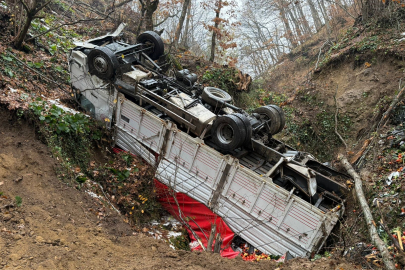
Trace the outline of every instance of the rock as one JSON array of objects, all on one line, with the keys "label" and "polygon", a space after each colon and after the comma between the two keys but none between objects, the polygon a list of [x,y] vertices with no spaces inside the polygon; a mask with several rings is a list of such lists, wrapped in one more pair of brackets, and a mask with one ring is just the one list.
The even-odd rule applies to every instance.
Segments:
[{"label": "rock", "polygon": [[34,235],[34,231],[30,231],[29,234],[30,238],[31,237]]},{"label": "rock", "polygon": [[13,217],[12,214],[3,214],[3,221],[8,221],[9,220]]},{"label": "rock", "polygon": [[39,236],[38,235],[35,239],[36,242],[39,243],[44,243],[45,241],[45,239],[43,237]]},{"label": "rock", "polygon": [[14,240],[19,240],[23,237],[19,234],[14,234],[13,237]]},{"label": "rock", "polygon": [[157,248],[154,246],[151,247],[152,251],[157,251]]},{"label": "rock", "polygon": [[13,261],[14,261],[18,260],[22,257],[16,254],[11,254],[10,256],[9,254],[9,259]]}]

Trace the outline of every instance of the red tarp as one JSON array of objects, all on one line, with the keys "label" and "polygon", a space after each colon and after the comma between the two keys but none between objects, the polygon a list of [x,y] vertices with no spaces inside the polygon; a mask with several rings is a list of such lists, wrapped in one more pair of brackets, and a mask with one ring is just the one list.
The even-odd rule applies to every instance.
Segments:
[{"label": "red tarp", "polygon": [[[215,223],[217,233],[220,233],[223,241],[221,247],[221,253],[220,251],[221,257],[234,258],[240,254],[232,250],[231,245],[234,235],[232,231],[220,217],[212,212],[208,207],[201,203],[182,193],[176,193],[176,198],[183,216],[188,218],[188,223],[192,229],[199,237],[206,248],[211,230],[211,225]],[[179,210],[173,196],[168,191],[168,187],[155,179],[155,183],[159,200],[164,208],[173,216],[180,221]],[[191,231],[187,228],[189,236],[190,236],[193,246],[192,250],[202,250],[201,246],[198,243]],[[116,153],[124,151],[116,147],[112,149]]]},{"label": "red tarp", "polygon": [[[239,253],[232,250],[231,245],[234,234],[222,219],[222,218],[215,214],[207,207],[203,204],[182,193],[176,193],[176,198],[181,210],[183,217],[188,217],[188,223],[192,229],[199,237],[205,247],[207,246],[208,238],[209,238],[212,224],[216,224],[217,233],[220,233],[223,240],[221,248],[221,257],[235,258]],[[169,194],[167,186],[155,180],[155,183],[159,200],[163,206],[168,212],[179,220],[179,210],[174,198]],[[193,244],[197,242],[192,233],[188,230],[189,235]],[[200,245],[196,244],[191,250],[202,250]]]}]

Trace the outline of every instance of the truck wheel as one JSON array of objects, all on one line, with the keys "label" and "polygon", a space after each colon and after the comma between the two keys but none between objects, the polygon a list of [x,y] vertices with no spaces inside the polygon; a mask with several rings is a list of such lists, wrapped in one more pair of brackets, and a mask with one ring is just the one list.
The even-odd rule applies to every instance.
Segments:
[{"label": "truck wheel", "polygon": [[143,44],[152,45],[153,47],[152,51],[148,53],[148,55],[152,60],[156,60],[160,58],[164,53],[164,45],[163,41],[159,35],[156,32],[152,31],[145,31],[145,32],[139,35],[137,39],[138,42]]},{"label": "truck wheel", "polygon": [[109,49],[104,47],[98,47],[91,50],[87,56],[88,65],[89,69],[89,73],[98,77],[102,79],[108,80],[112,80],[116,73],[119,68],[119,63],[117,58],[113,52]]},{"label": "truck wheel", "polygon": [[280,115],[276,109],[272,107],[264,106],[256,109],[252,112],[259,114],[262,121],[266,121],[271,120],[270,125],[269,133],[273,135],[278,133],[280,129],[281,123],[281,119]]},{"label": "truck wheel", "polygon": [[227,151],[231,151],[241,146],[244,142],[246,138],[246,132],[243,121],[238,117],[234,115],[227,115],[223,116],[219,116],[215,121],[211,129],[211,133],[213,142],[220,148]]},{"label": "truck wheel", "polygon": [[240,113],[234,113],[236,114],[231,114],[237,117],[243,122],[245,130],[246,130],[246,137],[244,143],[243,141],[243,145],[248,147],[249,146],[251,145],[252,131],[252,126],[250,121],[248,117]]},{"label": "truck wheel", "polygon": [[219,105],[218,102],[224,102],[229,103],[232,99],[232,97],[225,91],[218,88],[212,87],[205,87],[201,96],[202,100],[209,104],[210,105],[215,107]]},{"label": "truck wheel", "polygon": [[265,107],[271,107],[275,109],[276,109],[279,114],[280,118],[280,127],[278,131],[275,133],[278,133],[280,132],[284,129],[285,125],[285,115],[283,109],[276,105],[268,105]]}]

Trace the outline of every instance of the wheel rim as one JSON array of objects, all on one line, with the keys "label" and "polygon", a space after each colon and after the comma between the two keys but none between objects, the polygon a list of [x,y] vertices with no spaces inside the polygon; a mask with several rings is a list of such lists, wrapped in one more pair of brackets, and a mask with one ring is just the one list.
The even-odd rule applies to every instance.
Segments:
[{"label": "wheel rim", "polygon": [[232,127],[228,124],[224,123],[218,127],[218,138],[220,142],[224,144],[228,144],[231,143],[234,137],[234,131]]},{"label": "wheel rim", "polygon": [[97,72],[102,73],[106,73],[108,69],[108,63],[106,59],[102,56],[101,55],[96,57],[95,57],[93,61],[94,67],[97,71]]}]

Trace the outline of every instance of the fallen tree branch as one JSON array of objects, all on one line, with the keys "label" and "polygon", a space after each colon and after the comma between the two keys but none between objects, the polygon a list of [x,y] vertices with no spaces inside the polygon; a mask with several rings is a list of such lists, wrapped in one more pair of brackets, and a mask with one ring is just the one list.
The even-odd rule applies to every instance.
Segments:
[{"label": "fallen tree branch", "polygon": [[382,126],[380,125],[385,125],[389,116],[392,111],[393,110],[395,109],[398,102],[402,97],[405,91],[405,85],[401,90],[402,79],[400,79],[399,84],[399,88],[400,90],[396,97],[393,100],[391,104],[387,110],[383,115],[382,118],[379,123],[378,122],[377,129],[378,129]]},{"label": "fallen tree branch", "polygon": [[381,218],[380,223],[379,221],[380,226],[384,229],[390,238],[392,243],[393,243],[398,252],[395,257],[396,260],[403,265],[405,265],[405,254],[403,250],[402,243],[401,241],[400,234],[398,240],[395,238],[394,238],[385,222],[384,216],[381,210],[380,205],[378,199],[377,201],[377,207],[379,211]]},{"label": "fallen tree branch", "polygon": [[380,120],[377,125],[375,125],[370,129],[373,130],[375,126],[376,127],[375,134],[376,132],[377,136],[374,136],[371,140],[370,144],[369,145],[360,158],[357,163],[357,166],[360,166],[368,152],[375,144],[376,140],[375,140],[378,135],[379,134],[379,130],[381,126],[385,125],[386,121],[387,121],[390,114],[395,108],[397,104],[404,94],[405,90],[405,86],[404,85],[401,89],[402,81],[402,77],[399,81],[399,92],[394,98],[391,104]]},{"label": "fallen tree branch", "polygon": [[369,233],[372,243],[377,247],[380,252],[383,261],[385,265],[388,270],[392,270],[396,269],[394,263],[393,259],[390,254],[385,244],[380,238],[377,232],[374,220],[369,207],[362,188],[362,181],[360,177],[356,172],[345,156],[339,154],[338,158],[347,171],[353,178],[355,182],[355,188],[356,194],[359,200],[360,205],[363,211],[364,216]]},{"label": "fallen tree branch", "polygon": [[320,58],[321,53],[323,48],[329,41],[328,39],[327,42],[326,40],[320,48],[317,61],[315,68],[315,71],[317,69]]}]

